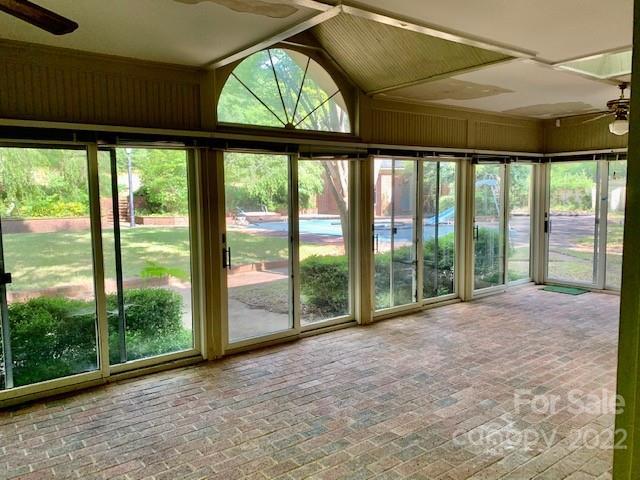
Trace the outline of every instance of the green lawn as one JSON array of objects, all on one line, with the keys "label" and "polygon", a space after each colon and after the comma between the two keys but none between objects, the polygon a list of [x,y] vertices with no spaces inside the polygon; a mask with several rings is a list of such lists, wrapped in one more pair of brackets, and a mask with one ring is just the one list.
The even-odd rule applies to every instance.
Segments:
[{"label": "green lawn", "polygon": [[[12,291],[60,286],[85,284],[93,281],[90,232],[59,232],[53,233],[4,234],[4,244],[6,267],[13,275]],[[125,278],[134,278],[143,275],[160,275],[164,273],[185,280],[190,276],[188,227],[138,227],[121,229],[123,272]],[[287,258],[288,240],[282,237],[264,236],[235,231],[230,231],[228,241],[232,248],[233,265],[249,264],[261,261],[273,261]],[[106,279],[115,279],[114,239],[112,230],[103,230],[103,245]],[[337,246],[316,244],[302,244],[301,257],[305,259],[308,255],[334,253]]]}]

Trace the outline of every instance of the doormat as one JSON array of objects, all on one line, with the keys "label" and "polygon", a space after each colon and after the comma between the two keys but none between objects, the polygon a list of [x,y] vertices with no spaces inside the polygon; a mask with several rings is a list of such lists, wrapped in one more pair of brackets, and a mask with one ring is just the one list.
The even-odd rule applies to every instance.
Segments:
[{"label": "doormat", "polygon": [[567,287],[559,286],[548,285],[541,289],[541,290],[572,295],[581,295],[589,292],[588,290],[580,288]]}]

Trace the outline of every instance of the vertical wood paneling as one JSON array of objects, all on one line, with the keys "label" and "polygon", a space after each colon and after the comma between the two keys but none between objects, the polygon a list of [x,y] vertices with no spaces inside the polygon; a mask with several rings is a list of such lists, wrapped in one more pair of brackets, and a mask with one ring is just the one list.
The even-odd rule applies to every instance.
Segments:
[{"label": "vertical wood paneling", "polygon": [[592,118],[592,116],[585,116],[560,119],[558,127],[555,121],[546,121],[544,130],[545,136],[545,150],[550,153],[572,151],[626,148],[628,141],[628,135],[620,136],[613,135],[609,132],[608,125],[611,121],[611,118],[605,118],[596,121],[584,123],[587,119]]},{"label": "vertical wood paneling", "polygon": [[200,85],[205,73],[192,69],[137,62],[97,55],[83,54],[72,54],[65,51],[2,42],[0,46],[0,118],[8,118],[146,127],[188,129],[199,129],[201,124]]},{"label": "vertical wood paneling", "polygon": [[373,110],[371,121],[372,136],[375,143],[410,145],[443,145],[462,148],[466,146],[466,132],[467,124],[465,120],[404,112]]},{"label": "vertical wood paneling", "polygon": [[475,135],[473,148],[493,150],[522,151],[538,151],[542,143],[543,136],[541,127],[533,128],[530,126],[516,125],[504,122],[475,121]]},{"label": "vertical wood paneling", "polygon": [[372,106],[368,106],[362,113],[369,114],[366,131],[367,142],[376,143],[436,147],[518,151],[529,152],[542,152],[544,136],[542,122],[534,120],[525,120],[437,107],[438,108],[392,102],[374,102]]}]

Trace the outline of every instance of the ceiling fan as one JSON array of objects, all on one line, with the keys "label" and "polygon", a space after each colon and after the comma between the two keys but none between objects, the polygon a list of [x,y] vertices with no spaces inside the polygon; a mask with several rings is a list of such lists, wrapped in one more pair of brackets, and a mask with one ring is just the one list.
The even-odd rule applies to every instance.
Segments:
[{"label": "ceiling fan", "polygon": [[35,4],[27,0],[0,0],[0,10],[55,35],[63,35],[75,31],[78,27],[77,23],[43,7]]},{"label": "ceiling fan", "polygon": [[613,116],[613,120],[609,125],[609,129],[612,134],[621,136],[627,134],[629,130],[629,121],[630,101],[629,97],[625,97],[625,91],[628,87],[628,83],[624,82],[618,86],[621,92],[619,98],[611,100],[607,102],[607,107],[609,111],[588,120],[582,123],[587,123],[595,121],[605,117]]}]

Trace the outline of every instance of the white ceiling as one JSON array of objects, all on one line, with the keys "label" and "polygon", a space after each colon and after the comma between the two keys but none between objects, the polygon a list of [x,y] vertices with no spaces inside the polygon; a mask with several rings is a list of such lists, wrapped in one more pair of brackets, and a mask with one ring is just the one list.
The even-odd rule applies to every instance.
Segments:
[{"label": "white ceiling", "polygon": [[[233,6],[240,0],[35,0],[39,4],[79,22],[80,27],[75,33],[61,37],[56,37],[0,12],[0,38],[185,65],[202,66],[259,42],[296,25],[317,14],[319,10],[301,6],[313,0],[242,0],[257,5],[274,3],[293,5],[298,11],[284,18],[237,12],[222,5]],[[489,43],[532,52],[538,62],[554,63],[630,46],[632,42],[633,0],[353,0],[345,3],[453,33],[469,36]],[[606,101],[617,96],[617,89],[603,82],[524,61],[515,61],[488,67],[423,84],[390,91],[384,95],[417,101],[541,118],[561,116],[605,109]],[[335,0],[325,0],[326,4],[336,4]]]},{"label": "white ceiling", "polygon": [[555,70],[548,66],[527,60],[514,60],[443,79],[425,83],[392,91],[381,97],[392,97],[416,101],[538,118],[549,118],[601,111],[606,108],[607,101],[618,96],[619,92],[616,86],[585,78],[568,72]]},{"label": "white ceiling", "polygon": [[249,13],[240,13],[208,0],[191,4],[173,0],[34,0],[39,4],[79,23],[79,29],[68,35],[57,37],[1,12],[0,17],[0,37],[8,39],[155,61],[186,65],[200,66],[264,39],[279,31],[287,29],[316,14],[316,10],[296,6],[297,12],[287,18],[275,18]]}]

